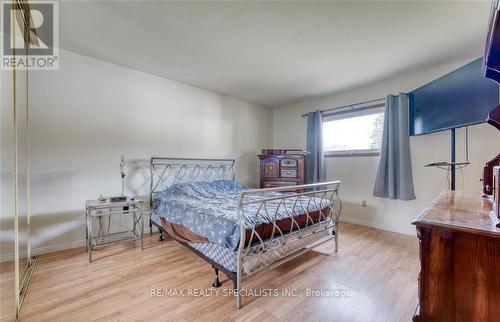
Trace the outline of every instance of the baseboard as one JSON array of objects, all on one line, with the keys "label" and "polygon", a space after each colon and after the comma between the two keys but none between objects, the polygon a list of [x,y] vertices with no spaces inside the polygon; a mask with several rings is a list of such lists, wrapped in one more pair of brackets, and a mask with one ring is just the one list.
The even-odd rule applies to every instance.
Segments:
[{"label": "baseboard", "polygon": [[[85,240],[79,240],[77,241],[73,241],[65,243],[58,244],[46,246],[38,247],[31,250],[32,256],[37,256],[65,250],[72,249],[80,247],[84,247],[86,242]],[[7,254],[0,254],[0,263],[6,262],[14,260],[15,254],[13,253],[9,253]],[[26,251],[20,251],[20,257],[22,258],[27,256]],[[149,232],[149,227],[145,227],[145,231]],[[153,232],[157,231],[156,227],[153,226]]]},{"label": "baseboard", "polygon": [[40,247],[32,250],[32,254],[35,256],[66,250],[80,247],[84,247],[86,242],[85,240],[81,240],[77,241],[74,241],[66,243]]},{"label": "baseboard", "polygon": [[387,226],[376,223],[358,219],[346,217],[341,217],[339,222],[345,222],[367,227],[374,228],[380,230],[388,231],[397,233],[411,236],[415,236],[416,233],[409,232],[404,230],[396,229],[391,229]]},{"label": "baseboard", "polygon": [[[32,256],[36,256],[55,252],[70,249],[81,247],[85,247],[85,240],[78,240],[80,241],[75,241],[64,243],[47,246],[38,247],[31,250]],[[15,255],[16,254],[12,253],[7,254],[0,254],[0,262],[5,262],[14,260]],[[21,259],[22,258],[27,256],[26,251],[21,251],[19,255]]]}]

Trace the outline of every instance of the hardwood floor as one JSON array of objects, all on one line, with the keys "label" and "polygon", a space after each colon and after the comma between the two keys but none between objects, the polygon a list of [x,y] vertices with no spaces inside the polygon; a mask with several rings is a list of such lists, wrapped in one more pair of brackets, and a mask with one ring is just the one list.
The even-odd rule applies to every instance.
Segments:
[{"label": "hardwood floor", "polygon": [[[156,236],[145,238],[145,251],[133,247],[132,242],[111,245],[94,253],[94,263],[88,264],[85,250],[81,248],[40,256],[21,315],[23,321],[233,321],[410,321],[417,302],[417,279],[418,265],[417,238],[344,223],[341,223],[339,253],[333,253],[333,241],[321,246],[314,250],[271,270],[260,272],[245,280],[242,285],[244,289],[288,289],[303,290],[307,288],[348,290],[351,296],[345,297],[263,297],[251,296],[243,298],[243,309],[236,310],[233,296],[191,297],[155,297],[151,295],[153,289],[195,288],[199,289],[210,288],[213,278],[213,271],[209,265],[173,240],[158,242]],[[221,274],[224,289],[232,289],[232,282]]]}]

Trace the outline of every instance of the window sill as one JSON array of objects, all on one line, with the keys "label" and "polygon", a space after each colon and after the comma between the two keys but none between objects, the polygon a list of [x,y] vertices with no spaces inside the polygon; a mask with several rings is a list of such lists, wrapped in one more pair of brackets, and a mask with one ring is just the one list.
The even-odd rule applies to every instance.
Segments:
[{"label": "window sill", "polygon": [[325,158],[336,157],[373,157],[380,156],[380,152],[353,152],[349,153],[337,152],[325,152],[324,155]]}]

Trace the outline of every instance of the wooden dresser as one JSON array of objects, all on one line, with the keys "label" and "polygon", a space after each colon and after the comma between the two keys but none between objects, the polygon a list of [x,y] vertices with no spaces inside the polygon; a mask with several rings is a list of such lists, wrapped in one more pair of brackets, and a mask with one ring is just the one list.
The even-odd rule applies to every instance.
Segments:
[{"label": "wooden dresser", "polygon": [[305,154],[262,154],[258,156],[260,160],[260,187],[263,188],[277,187],[295,185],[305,184]]},{"label": "wooden dresser", "polygon": [[479,195],[450,191],[443,191],[429,208],[423,211],[413,223],[416,227],[420,246],[419,305],[415,313],[413,321],[462,321],[466,322],[481,321],[500,321],[500,229],[495,226],[497,222],[491,211],[492,204],[491,200],[483,198]]}]

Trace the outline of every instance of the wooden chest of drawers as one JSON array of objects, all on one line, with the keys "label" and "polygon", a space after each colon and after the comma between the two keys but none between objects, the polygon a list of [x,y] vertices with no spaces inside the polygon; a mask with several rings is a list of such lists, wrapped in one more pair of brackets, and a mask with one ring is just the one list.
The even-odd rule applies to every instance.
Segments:
[{"label": "wooden chest of drawers", "polygon": [[305,156],[301,154],[262,154],[258,156],[260,160],[260,187],[265,188],[278,187],[296,185],[305,184]]},{"label": "wooden chest of drawers", "polygon": [[453,191],[444,191],[415,221],[420,248],[420,257],[421,269],[419,277],[419,306],[412,321],[428,322],[457,322],[488,321],[495,322],[500,320],[500,228],[495,227],[496,220],[491,212],[492,208],[491,200],[483,198],[479,195]]}]

